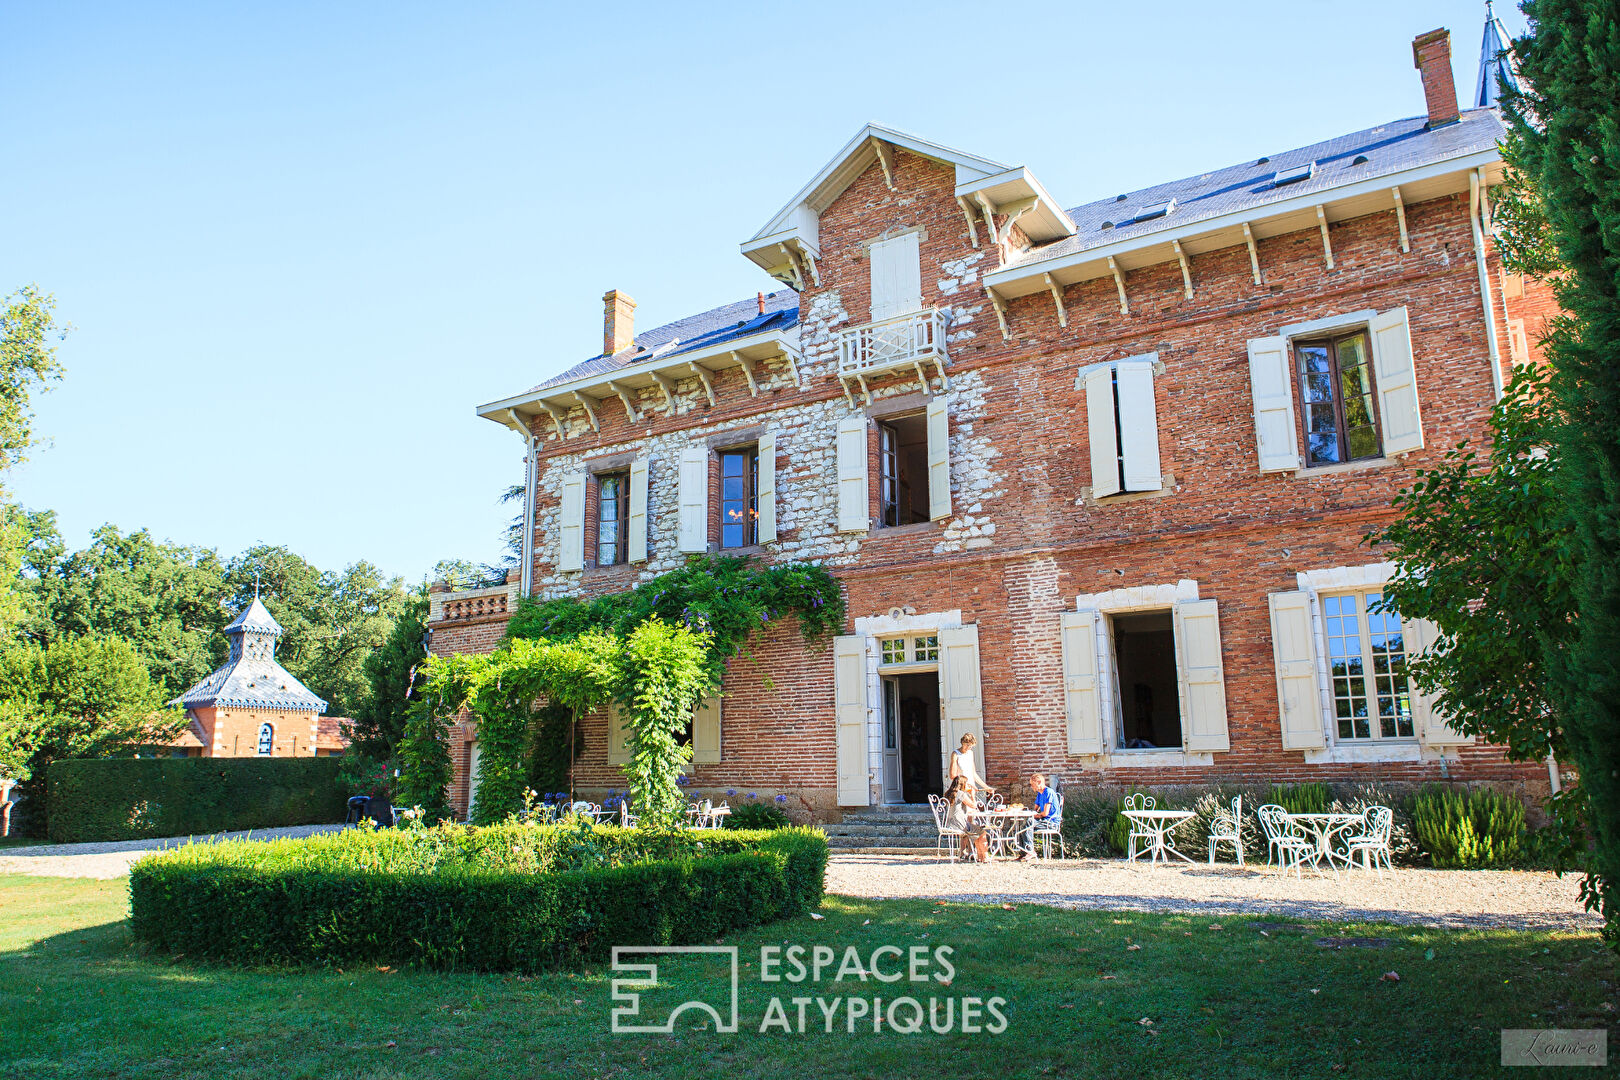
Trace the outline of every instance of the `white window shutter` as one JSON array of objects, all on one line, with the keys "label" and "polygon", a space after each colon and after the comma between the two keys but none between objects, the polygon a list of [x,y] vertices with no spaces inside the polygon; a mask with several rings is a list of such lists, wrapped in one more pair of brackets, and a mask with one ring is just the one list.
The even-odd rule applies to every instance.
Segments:
[{"label": "white window shutter", "polygon": [[1120,449],[1124,466],[1124,491],[1157,491],[1163,487],[1160,460],[1153,372],[1150,365],[1143,363],[1120,363],[1116,369]]},{"label": "white window shutter", "polygon": [[1289,750],[1321,749],[1326,745],[1317,675],[1313,628],[1308,593],[1301,591],[1270,593],[1268,599],[1283,748]]},{"label": "white window shutter", "polygon": [[[1415,686],[1409,686],[1414,731],[1423,743],[1436,747],[1470,745],[1475,741],[1473,736],[1465,735],[1448,725],[1435,707],[1435,695],[1420,693]],[[1404,651],[1409,658],[1417,656],[1433,648],[1439,639],[1438,628],[1432,621],[1421,619],[1403,619],[1402,623]]]},{"label": "white window shutter", "polygon": [[834,638],[834,674],[838,802],[839,806],[868,806],[870,799],[866,688],[866,649],[864,635],[843,635]]},{"label": "white window shutter", "polygon": [[927,408],[927,452],[930,518],[935,521],[949,518],[952,514],[950,482],[949,427],[947,403],[943,396],[931,398]]},{"label": "white window shutter", "polygon": [[871,283],[871,320],[876,321],[917,311],[922,305],[918,234],[914,232],[871,243],[869,249]]},{"label": "white window shutter", "polygon": [[583,472],[566,477],[562,485],[560,508],[560,543],[557,567],[559,571],[579,571],[583,569],[584,547],[584,497],[586,476]]},{"label": "white window shutter", "polygon": [[1212,752],[1230,750],[1217,604],[1214,599],[1177,602],[1174,608],[1174,632],[1184,748],[1190,752]]},{"label": "white window shutter", "polygon": [[840,417],[837,430],[838,532],[863,532],[869,530],[870,522],[868,483],[868,423],[865,414],[857,413]]},{"label": "white window shutter", "polygon": [[721,761],[722,734],[721,725],[722,712],[720,696],[702,700],[695,708],[693,720],[693,762],[699,764],[717,763]]},{"label": "white window shutter", "polygon": [[1115,415],[1112,368],[1105,366],[1088,371],[1084,381],[1087,407],[1092,485],[1092,497],[1098,498],[1117,493],[1121,490],[1119,481],[1118,444]]},{"label": "white window shutter", "polygon": [[634,459],[630,471],[629,517],[628,522],[629,545],[628,556],[630,562],[639,563],[648,561],[648,520],[647,509],[649,490],[649,461],[645,457]]},{"label": "white window shutter", "polygon": [[757,543],[764,544],[774,542],[777,538],[776,487],[775,467],[777,454],[777,439],[774,431],[761,436],[757,444],[758,476],[757,505]]},{"label": "white window shutter", "polygon": [[1248,341],[1249,369],[1260,473],[1300,469],[1292,364],[1288,339],[1279,336],[1252,339]]},{"label": "white window shutter", "polygon": [[630,758],[630,733],[628,713],[619,702],[612,702],[608,707],[607,713],[608,725],[608,764],[616,766],[628,765]]},{"label": "white window shutter", "polygon": [[705,447],[687,447],[682,450],[679,469],[679,504],[678,527],[679,550],[684,553],[702,553],[708,550],[708,474],[709,454]]},{"label": "white window shutter", "polygon": [[942,723],[947,751],[956,752],[963,735],[972,733],[976,740],[974,748],[978,776],[986,777],[981,682],[977,624],[941,629],[939,633],[939,677]]},{"label": "white window shutter", "polygon": [[1406,307],[1401,307],[1376,314],[1369,323],[1379,412],[1380,431],[1384,453],[1391,454],[1421,449],[1424,443],[1413,356]]},{"label": "white window shutter", "polygon": [[1069,755],[1098,755],[1103,753],[1097,645],[1098,611],[1064,612],[1061,617],[1061,642],[1066,704],[1068,748]]}]

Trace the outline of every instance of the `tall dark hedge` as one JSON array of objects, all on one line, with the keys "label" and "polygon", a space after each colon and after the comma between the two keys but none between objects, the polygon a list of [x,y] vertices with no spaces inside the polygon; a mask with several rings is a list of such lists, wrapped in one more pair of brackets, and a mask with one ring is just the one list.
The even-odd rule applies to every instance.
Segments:
[{"label": "tall dark hedge", "polygon": [[338,822],[345,816],[345,796],[337,780],[341,757],[269,758],[213,758],[74,759],[54,762],[47,769],[48,838],[59,843],[183,836],[249,829]]}]

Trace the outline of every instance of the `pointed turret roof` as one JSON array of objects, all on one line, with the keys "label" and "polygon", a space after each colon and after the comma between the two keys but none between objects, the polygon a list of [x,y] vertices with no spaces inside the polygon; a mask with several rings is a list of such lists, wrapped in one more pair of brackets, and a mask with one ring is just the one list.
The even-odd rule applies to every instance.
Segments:
[{"label": "pointed turret roof", "polygon": [[279,637],[283,630],[256,595],[249,606],[242,610],[232,622],[225,627],[223,632],[228,635],[238,632],[263,632],[272,633]]},{"label": "pointed turret roof", "polygon": [[328,703],[313,693],[274,659],[275,642],[284,631],[256,595],[252,602],[229,623],[224,631],[231,640],[229,657],[224,665],[169,704],[190,709],[212,707],[257,708],[323,712]]},{"label": "pointed turret roof", "polygon": [[1510,39],[1500,19],[1494,16],[1491,0],[1486,1],[1486,19],[1482,44],[1479,73],[1473,108],[1497,107],[1500,97],[1500,87],[1503,82],[1515,90],[1519,89],[1518,77],[1508,48]]}]

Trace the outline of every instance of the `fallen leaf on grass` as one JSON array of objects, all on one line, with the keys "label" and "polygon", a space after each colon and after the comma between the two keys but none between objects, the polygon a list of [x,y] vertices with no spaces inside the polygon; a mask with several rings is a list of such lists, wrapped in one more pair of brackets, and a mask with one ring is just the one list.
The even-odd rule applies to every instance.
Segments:
[{"label": "fallen leaf on grass", "polygon": [[1140,1025],[1145,1026],[1150,1026],[1154,1021],[1148,1017],[1142,1017],[1136,1022]]},{"label": "fallen leaf on grass", "polygon": [[870,925],[871,920],[869,919],[865,919],[867,920],[864,920],[862,925]]},{"label": "fallen leaf on grass", "polygon": [[821,921],[825,919],[825,916],[821,915],[822,914],[811,912],[810,917],[814,920]]},{"label": "fallen leaf on grass", "polygon": [[[1221,931],[1225,928],[1220,924],[1212,924],[1207,928],[1212,931]],[[1265,933],[1265,930],[1260,932]]]},{"label": "fallen leaf on grass", "polygon": [[387,965],[380,965],[375,969],[380,973],[394,973],[394,968]]},{"label": "fallen leaf on grass", "polygon": [[1158,1037],[1160,1033],[1156,1030],[1150,1028],[1147,1033],[1151,1036]]},{"label": "fallen leaf on grass", "polygon": [[1388,981],[1398,983],[1401,981],[1400,975],[1396,972],[1392,970],[1385,973],[1380,977],[1380,981]]},{"label": "fallen leaf on grass", "polygon": [[1269,938],[1270,936],[1269,932],[1263,930],[1259,931],[1261,936]]},{"label": "fallen leaf on grass", "polygon": [[1311,988],[1309,991],[1312,995],[1316,995],[1320,993],[1320,990],[1316,988]]},{"label": "fallen leaf on grass", "polygon": [[1058,1007],[1065,1009],[1071,1009],[1076,1007],[1072,1004],[1062,1004]]},{"label": "fallen leaf on grass", "polygon": [[1100,979],[1107,980],[1111,980],[1116,979],[1116,976],[1112,975],[1102,975]]},{"label": "fallen leaf on grass", "polygon": [[1004,903],[1000,906],[1005,910],[1009,910],[1010,911],[1015,910],[1015,906],[1011,904]]},{"label": "fallen leaf on grass", "polygon": [[385,1048],[397,1048],[397,1042],[393,1040],[389,1040],[385,1045]]},{"label": "fallen leaf on grass", "polygon": [[1142,947],[1138,944],[1131,944],[1126,947],[1126,951],[1139,951]]}]

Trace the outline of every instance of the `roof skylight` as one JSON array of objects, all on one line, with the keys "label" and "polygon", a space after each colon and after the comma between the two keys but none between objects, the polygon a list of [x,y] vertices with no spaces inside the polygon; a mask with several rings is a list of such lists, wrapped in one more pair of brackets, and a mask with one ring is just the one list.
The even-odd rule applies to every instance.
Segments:
[{"label": "roof skylight", "polygon": [[1277,187],[1304,181],[1313,178],[1316,170],[1316,162],[1312,161],[1307,164],[1290,169],[1278,171],[1273,178],[1272,186]]},{"label": "roof skylight", "polygon": [[1176,206],[1176,200],[1173,198],[1167,201],[1148,205],[1138,212],[1132,220],[1137,223],[1163,217],[1174,210]]}]

